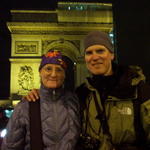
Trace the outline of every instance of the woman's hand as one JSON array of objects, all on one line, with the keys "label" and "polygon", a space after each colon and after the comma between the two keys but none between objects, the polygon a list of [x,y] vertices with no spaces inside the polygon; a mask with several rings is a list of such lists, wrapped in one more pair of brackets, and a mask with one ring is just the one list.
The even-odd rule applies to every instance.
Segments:
[{"label": "woman's hand", "polygon": [[35,101],[39,99],[39,89],[33,89],[27,94],[29,95],[24,96],[23,99],[25,99],[29,101]]}]

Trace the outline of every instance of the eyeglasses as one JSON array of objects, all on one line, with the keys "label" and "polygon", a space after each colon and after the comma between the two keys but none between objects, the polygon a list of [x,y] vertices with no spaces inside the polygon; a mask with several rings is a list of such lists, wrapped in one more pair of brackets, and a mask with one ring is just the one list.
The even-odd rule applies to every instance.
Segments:
[{"label": "eyeglasses", "polygon": [[54,66],[56,67],[49,66],[45,66],[47,67],[43,67],[43,70],[48,73],[52,73],[53,71],[57,74],[60,74],[64,72],[64,69],[60,67]]}]

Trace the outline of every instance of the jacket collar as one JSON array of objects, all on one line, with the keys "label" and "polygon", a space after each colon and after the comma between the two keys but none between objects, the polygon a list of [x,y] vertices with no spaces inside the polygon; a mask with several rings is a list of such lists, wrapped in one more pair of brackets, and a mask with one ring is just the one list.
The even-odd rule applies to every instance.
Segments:
[{"label": "jacket collar", "polygon": [[140,67],[136,66],[121,66],[114,64],[113,65],[113,70],[114,74],[110,76],[105,77],[103,76],[94,76],[91,78],[87,78],[86,84],[89,89],[92,90],[96,90],[101,91],[101,88],[105,88],[105,89],[110,91],[109,94],[116,97],[121,98],[131,98],[135,97],[136,89],[137,86],[140,82],[145,80],[145,76],[144,76]]},{"label": "jacket collar", "polygon": [[61,86],[61,88],[54,89],[50,89],[46,88],[42,85],[41,84],[40,91],[40,98],[43,100],[51,101],[55,101],[59,99],[63,94],[64,96],[64,90]]}]

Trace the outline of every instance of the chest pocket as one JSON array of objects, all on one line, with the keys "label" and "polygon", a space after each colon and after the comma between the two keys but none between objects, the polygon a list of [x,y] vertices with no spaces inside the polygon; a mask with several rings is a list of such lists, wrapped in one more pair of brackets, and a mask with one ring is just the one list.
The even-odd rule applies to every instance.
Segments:
[{"label": "chest pocket", "polygon": [[106,114],[108,119],[108,123],[110,131],[110,132],[112,136],[113,143],[120,143],[129,141],[131,142],[135,140],[134,122],[134,114],[133,103],[131,99],[123,100],[119,100],[111,99],[113,100],[108,100],[106,103]]}]

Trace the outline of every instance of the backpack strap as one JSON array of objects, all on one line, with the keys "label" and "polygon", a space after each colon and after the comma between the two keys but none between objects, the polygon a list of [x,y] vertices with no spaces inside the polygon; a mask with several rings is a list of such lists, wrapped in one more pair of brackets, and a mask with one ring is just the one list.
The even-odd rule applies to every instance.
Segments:
[{"label": "backpack strap", "polygon": [[43,150],[42,132],[41,125],[41,119],[40,104],[40,99],[35,102],[29,102],[29,108],[30,124],[30,142],[31,150]]},{"label": "backpack strap", "polygon": [[109,130],[109,127],[106,116],[105,107],[102,108],[104,109],[103,112],[100,108],[99,103],[98,105],[98,100],[96,96],[96,94],[94,91],[93,96],[94,94],[94,99],[95,105],[97,112],[98,116],[96,116],[96,120],[97,118],[99,120],[103,130],[103,133],[107,135],[108,136],[111,143],[113,146],[112,141],[112,136]]}]

